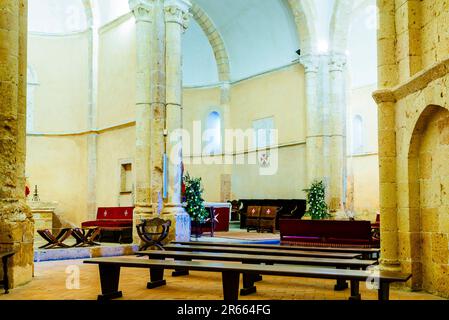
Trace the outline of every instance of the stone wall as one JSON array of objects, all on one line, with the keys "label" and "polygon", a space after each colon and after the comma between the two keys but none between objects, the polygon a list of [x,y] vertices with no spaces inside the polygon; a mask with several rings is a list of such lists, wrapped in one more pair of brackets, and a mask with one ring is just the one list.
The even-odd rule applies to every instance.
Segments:
[{"label": "stone wall", "polygon": [[31,212],[25,201],[25,148],[26,107],[27,43],[27,0],[2,0],[0,4],[0,177],[1,181],[0,190],[0,251],[14,251],[15,253],[9,265],[9,279],[12,287],[16,287],[31,280],[33,272],[33,228],[34,224]]},{"label": "stone wall", "polygon": [[374,93],[374,97],[379,106],[379,146],[382,266],[386,269],[401,269],[406,272],[414,274],[409,284],[413,289],[423,289],[449,298],[448,256],[449,166],[447,160],[449,156],[449,104],[447,98],[449,94],[449,60],[447,54],[447,30],[449,26],[449,20],[444,18],[448,10],[448,2],[426,0],[424,1],[379,1],[381,26],[379,32],[379,68],[380,90]]}]

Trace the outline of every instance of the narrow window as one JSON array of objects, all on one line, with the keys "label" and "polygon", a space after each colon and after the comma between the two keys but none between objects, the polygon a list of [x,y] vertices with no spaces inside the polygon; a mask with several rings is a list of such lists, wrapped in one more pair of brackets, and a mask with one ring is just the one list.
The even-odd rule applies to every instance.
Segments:
[{"label": "narrow window", "polygon": [[221,125],[221,119],[220,115],[217,111],[213,111],[207,116],[206,123],[206,130],[204,133],[204,140],[206,143],[207,154],[216,154],[220,153],[222,148],[221,137],[222,126]]},{"label": "narrow window", "polygon": [[353,140],[352,146],[352,150],[353,154],[360,154],[364,152],[364,148],[363,141],[364,138],[363,133],[363,120],[361,116],[360,115],[356,115],[353,120],[353,127],[352,142]]}]

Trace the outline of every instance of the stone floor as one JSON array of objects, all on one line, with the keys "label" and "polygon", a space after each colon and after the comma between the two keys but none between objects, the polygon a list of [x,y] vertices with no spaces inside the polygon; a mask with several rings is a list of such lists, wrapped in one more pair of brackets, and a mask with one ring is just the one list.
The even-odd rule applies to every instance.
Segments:
[{"label": "stone floor", "polygon": [[[0,300],[94,300],[100,291],[100,286],[97,266],[83,264],[81,260],[70,260],[68,261],[56,261],[40,262],[35,264],[35,277],[33,281],[22,287],[11,290],[9,295],[0,294]],[[171,271],[166,271],[167,286],[151,290],[146,289],[146,282],[149,276],[147,270],[124,268],[122,272],[120,287],[124,295],[122,299],[145,300],[218,300],[222,299],[221,275],[216,273],[192,272],[190,276],[184,277],[171,277]],[[346,300],[350,294],[348,289],[342,292],[333,291],[334,281],[311,279],[264,276],[264,281],[257,283],[258,293],[240,298],[242,300]],[[425,293],[410,292],[392,289],[391,294],[391,300],[433,300],[442,298]],[[365,289],[365,284],[361,284],[362,299],[372,300],[377,298],[377,292]],[[73,288],[75,282],[74,280],[79,273],[79,289]]]}]

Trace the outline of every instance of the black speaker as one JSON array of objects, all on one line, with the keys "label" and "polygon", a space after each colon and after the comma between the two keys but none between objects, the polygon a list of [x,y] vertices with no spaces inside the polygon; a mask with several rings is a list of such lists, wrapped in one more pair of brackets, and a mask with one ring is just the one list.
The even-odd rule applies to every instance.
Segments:
[{"label": "black speaker", "polygon": [[301,49],[299,49],[295,52],[300,56],[301,54]]}]

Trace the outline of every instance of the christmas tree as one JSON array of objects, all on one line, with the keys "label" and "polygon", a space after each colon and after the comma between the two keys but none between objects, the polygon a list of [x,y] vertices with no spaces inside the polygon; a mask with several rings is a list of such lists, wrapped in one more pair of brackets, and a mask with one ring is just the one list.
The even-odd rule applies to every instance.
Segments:
[{"label": "christmas tree", "polygon": [[202,222],[209,216],[209,212],[205,209],[204,205],[204,201],[202,197],[203,189],[201,185],[201,178],[192,178],[188,173],[184,178],[185,187],[186,207],[185,209],[190,216],[192,221],[198,222]]},{"label": "christmas tree", "polygon": [[328,207],[325,201],[325,186],[323,181],[314,181],[312,184],[310,189],[303,190],[307,193],[307,202],[310,209],[305,213],[308,215],[314,220],[320,220],[332,217],[331,216],[328,211]]}]

